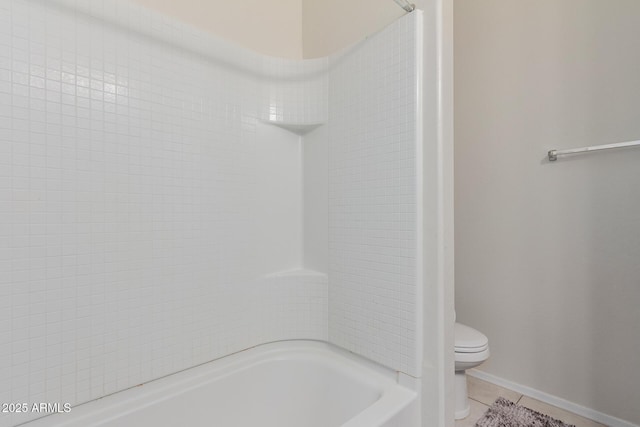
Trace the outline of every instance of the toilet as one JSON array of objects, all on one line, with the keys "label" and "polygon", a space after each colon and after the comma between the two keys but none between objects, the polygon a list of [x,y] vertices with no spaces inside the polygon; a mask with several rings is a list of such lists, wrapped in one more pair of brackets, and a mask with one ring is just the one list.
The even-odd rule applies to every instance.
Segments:
[{"label": "toilet", "polygon": [[489,354],[488,338],[480,332],[470,327],[459,323],[455,323],[455,420],[463,419],[468,416],[470,411],[470,407],[467,392],[466,370],[476,367],[488,359]]}]

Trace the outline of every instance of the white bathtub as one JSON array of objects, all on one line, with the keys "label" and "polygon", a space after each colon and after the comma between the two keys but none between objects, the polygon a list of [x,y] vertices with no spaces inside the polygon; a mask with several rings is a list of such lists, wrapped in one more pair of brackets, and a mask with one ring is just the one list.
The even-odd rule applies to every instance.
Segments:
[{"label": "white bathtub", "polygon": [[369,363],[327,344],[303,341],[293,341],[263,345],[73,408],[70,413],[52,415],[28,423],[28,427],[87,427],[91,426],[110,427],[195,427],[199,426],[232,427],[375,427],[405,425],[417,396],[415,392],[398,384],[396,373]]}]

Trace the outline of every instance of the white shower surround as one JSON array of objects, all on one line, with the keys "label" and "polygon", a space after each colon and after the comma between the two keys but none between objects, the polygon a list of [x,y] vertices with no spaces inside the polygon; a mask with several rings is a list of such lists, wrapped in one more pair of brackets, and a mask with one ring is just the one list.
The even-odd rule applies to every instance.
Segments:
[{"label": "white shower surround", "polygon": [[422,61],[421,36],[421,21],[418,12],[404,17],[367,40],[344,53],[331,59],[329,94],[329,158],[328,163],[329,193],[329,338],[331,342],[389,367],[416,377],[420,376],[421,369],[422,237],[421,229],[422,153],[419,82],[419,65]]},{"label": "white shower surround", "polygon": [[[419,13],[410,15],[345,54],[329,59],[294,61],[256,55],[126,1],[0,0],[0,183],[3,249],[0,261],[0,314],[3,328],[0,337],[0,400],[8,402],[85,402],[258,344],[287,339],[327,340],[398,371],[419,377],[420,341],[419,196],[419,169],[418,94]],[[327,121],[332,139],[342,132],[358,136],[354,150],[362,150],[362,136],[383,134],[372,152],[340,159],[333,139],[330,158],[330,277],[335,278],[329,297],[326,274],[303,269],[301,137],[271,124],[299,131]],[[372,215],[393,215],[364,260],[349,266],[334,256],[349,253],[352,244],[370,246],[366,232],[377,229],[366,215],[358,238],[350,243],[338,238],[337,190],[366,192]],[[341,167],[351,176],[370,173],[387,160],[384,190],[403,188],[402,199],[381,202],[373,187],[352,188],[339,180]],[[329,103],[330,97],[357,86],[362,115],[348,102]],[[38,418],[39,414],[1,414],[0,427]],[[344,281],[342,266],[366,272],[356,281]],[[369,95],[383,85],[391,100]],[[389,203],[402,203],[403,212],[388,212]],[[401,123],[377,122],[392,117]],[[376,268],[384,263],[390,270]]]},{"label": "white shower surround", "polygon": [[219,427],[415,427],[416,392],[398,383],[395,372],[369,362],[326,343],[298,341],[287,341],[262,345],[152,382],[78,407],[71,413],[42,418],[29,424],[30,427],[157,427],[183,425],[194,427],[214,426]]}]

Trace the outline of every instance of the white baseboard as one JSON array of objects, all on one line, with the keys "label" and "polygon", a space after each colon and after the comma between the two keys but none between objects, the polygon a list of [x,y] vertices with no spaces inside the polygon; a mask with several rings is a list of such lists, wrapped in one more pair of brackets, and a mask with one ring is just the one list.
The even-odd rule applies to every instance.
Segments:
[{"label": "white baseboard", "polygon": [[474,377],[517,392],[524,395],[552,405],[611,427],[640,427],[635,424],[577,404],[547,393],[502,378],[476,369],[467,370],[467,374]]}]

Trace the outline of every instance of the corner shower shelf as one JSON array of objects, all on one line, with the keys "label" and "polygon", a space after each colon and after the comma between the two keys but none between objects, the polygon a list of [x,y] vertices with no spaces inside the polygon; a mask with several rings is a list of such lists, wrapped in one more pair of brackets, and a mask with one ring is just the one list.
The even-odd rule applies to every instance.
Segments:
[{"label": "corner shower shelf", "polygon": [[265,123],[273,125],[281,128],[293,133],[301,136],[307,134],[325,123],[295,123],[272,121],[265,121]]}]

